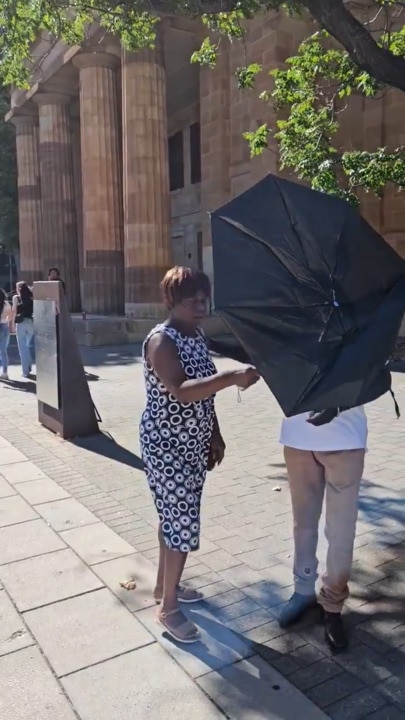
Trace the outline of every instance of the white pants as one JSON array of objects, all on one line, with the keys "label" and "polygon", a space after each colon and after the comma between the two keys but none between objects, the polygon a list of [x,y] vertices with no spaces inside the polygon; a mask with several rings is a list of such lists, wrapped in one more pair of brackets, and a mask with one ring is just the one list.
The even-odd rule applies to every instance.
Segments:
[{"label": "white pants", "polygon": [[341,612],[344,601],[349,596],[348,583],[350,578],[358,507],[359,488],[364,468],[365,450],[326,452],[303,451],[285,447],[285,457],[291,494],[294,525],[294,542],[295,546],[294,567],[295,591],[304,595],[314,595],[318,566],[317,551],[319,522],[322,510],[324,495],[326,495],[326,516],[325,533],[328,543],[326,566],[319,601],[327,612]]}]

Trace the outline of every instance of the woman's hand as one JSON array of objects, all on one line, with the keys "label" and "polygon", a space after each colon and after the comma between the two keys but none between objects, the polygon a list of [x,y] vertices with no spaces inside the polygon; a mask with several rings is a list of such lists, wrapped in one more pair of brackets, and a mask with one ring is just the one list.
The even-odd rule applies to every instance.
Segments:
[{"label": "woman's hand", "polygon": [[235,378],[235,385],[244,390],[248,389],[250,387],[256,383],[260,379],[260,375],[256,369],[252,366],[248,366],[234,372]]},{"label": "woman's hand", "polygon": [[219,429],[214,432],[211,440],[210,451],[210,459],[213,465],[213,466],[221,464],[224,458],[226,446]]}]

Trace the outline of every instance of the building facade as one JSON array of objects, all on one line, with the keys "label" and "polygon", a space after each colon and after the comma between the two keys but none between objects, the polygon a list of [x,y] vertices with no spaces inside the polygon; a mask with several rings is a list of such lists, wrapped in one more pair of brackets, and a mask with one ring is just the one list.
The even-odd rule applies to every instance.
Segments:
[{"label": "building facade", "polygon": [[[84,46],[69,48],[60,43],[51,48],[43,38],[33,48],[34,61],[42,58],[29,91],[14,91],[9,119],[16,127],[19,198],[21,278],[30,281],[46,278],[47,268],[57,265],[65,279],[71,310],[97,316],[122,317],[152,321],[161,316],[159,282],[166,269],[174,263],[199,267],[212,276],[212,259],[208,212],[245,190],[268,172],[280,172],[276,145],[252,161],[242,133],[272,119],[272,112],[257,96],[269,86],[269,78],[262,72],[254,90],[238,91],[233,72],[246,62],[240,44],[223,44],[217,65],[212,71],[189,63],[192,52],[200,46],[204,31],[198,22],[175,19],[162,22],[155,49],[132,54],[121,48],[117,39],[104,37],[93,27]],[[346,148],[369,149],[386,145],[394,148],[405,143],[405,102],[400,91],[390,90],[380,101],[355,98],[343,118],[342,142]],[[314,29],[274,12],[249,22],[246,41],[247,63],[257,62],[270,69],[282,65],[286,57],[294,53],[300,40]],[[405,201],[393,188],[380,200],[368,194],[362,198],[363,213],[399,252],[405,255]]]}]

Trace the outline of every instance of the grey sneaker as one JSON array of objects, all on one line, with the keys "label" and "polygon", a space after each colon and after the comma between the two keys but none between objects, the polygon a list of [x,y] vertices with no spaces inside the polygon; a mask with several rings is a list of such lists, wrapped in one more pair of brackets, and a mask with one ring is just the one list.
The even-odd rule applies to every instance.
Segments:
[{"label": "grey sneaker", "polygon": [[280,627],[284,628],[294,623],[299,621],[307,610],[317,605],[317,599],[316,595],[306,596],[295,592],[282,610],[279,617],[279,623]]}]

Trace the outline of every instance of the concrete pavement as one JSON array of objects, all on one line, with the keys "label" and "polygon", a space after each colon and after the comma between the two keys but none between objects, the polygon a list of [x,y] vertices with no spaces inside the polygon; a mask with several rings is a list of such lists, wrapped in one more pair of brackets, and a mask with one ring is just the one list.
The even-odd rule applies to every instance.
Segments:
[{"label": "concrete pavement", "polygon": [[[254,652],[254,646],[220,624],[211,609],[202,605],[191,612],[204,632],[200,645],[184,650],[167,641],[160,642],[161,630],[154,620],[156,611],[151,595],[154,577],[154,565],[44,473],[6,440],[0,439],[0,460],[3,476],[0,482],[0,619],[0,717],[4,720],[75,720],[122,720],[148,717],[159,720],[197,715],[202,719],[260,717],[293,719],[302,711],[308,720],[323,720],[324,714]],[[136,590],[128,591],[119,584],[131,575],[136,578]]]},{"label": "concrete pavement", "polygon": [[[285,471],[277,441],[280,413],[263,384],[243,395],[240,404],[233,389],[218,395],[217,410],[228,447],[226,462],[208,480],[203,511],[203,540],[201,552],[191,558],[185,573],[191,585],[203,588],[207,601],[189,611],[205,634],[201,647],[180,649],[160,635],[150,597],[157,553],[155,513],[140,466],[137,429],[144,397],[140,363],[135,348],[86,350],[86,360],[91,390],[111,439],[101,437],[66,444],[36,424],[36,404],[32,384],[21,381],[0,388],[2,403],[0,465],[0,579],[5,589],[0,592],[6,630],[0,653],[0,717],[21,720],[28,706],[38,708],[31,717],[46,720],[50,717],[108,718],[145,717],[168,718],[191,709],[204,717],[257,718],[316,718],[394,720],[405,717],[404,563],[403,558],[404,522],[403,424],[396,419],[388,396],[369,408],[370,446],[356,542],[355,571],[347,617],[354,630],[350,653],[335,657],[325,646],[316,616],[288,633],[279,629],[276,617],[291,591],[291,517]],[[396,374],[397,397],[405,412],[405,377]],[[118,583],[129,575],[135,575],[138,589],[126,592]],[[17,368],[10,368],[10,377],[17,377]]]}]

